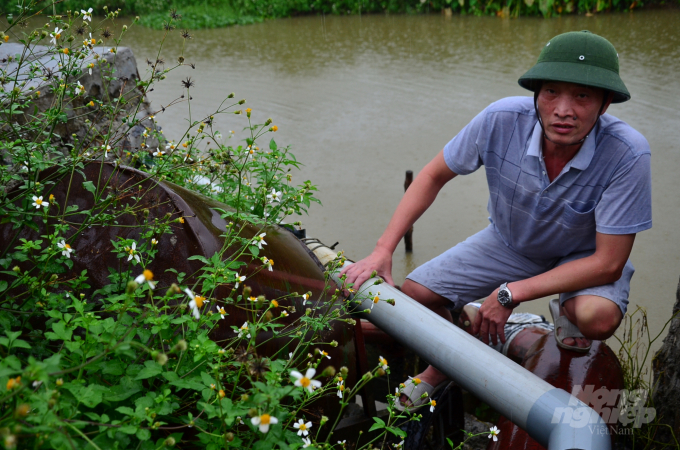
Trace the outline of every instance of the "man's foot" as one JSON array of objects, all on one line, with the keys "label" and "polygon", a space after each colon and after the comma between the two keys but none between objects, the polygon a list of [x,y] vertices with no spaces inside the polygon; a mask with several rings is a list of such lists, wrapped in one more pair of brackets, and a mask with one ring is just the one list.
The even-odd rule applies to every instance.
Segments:
[{"label": "man's foot", "polygon": [[564,310],[559,303],[559,299],[552,299],[549,306],[555,328],[554,335],[558,346],[570,350],[580,352],[587,352],[591,347],[592,341],[584,337],[579,330],[577,326],[573,324],[565,314]]},{"label": "man's foot", "polygon": [[[447,377],[432,366],[428,366],[428,368],[423,372],[415,377],[412,378],[412,380],[418,380],[418,382],[424,382],[432,386],[434,391],[440,384],[448,380]],[[409,397],[406,393],[402,393],[399,398],[399,402],[406,407],[412,407],[413,405]],[[428,395],[432,395],[435,392],[428,392]]]}]

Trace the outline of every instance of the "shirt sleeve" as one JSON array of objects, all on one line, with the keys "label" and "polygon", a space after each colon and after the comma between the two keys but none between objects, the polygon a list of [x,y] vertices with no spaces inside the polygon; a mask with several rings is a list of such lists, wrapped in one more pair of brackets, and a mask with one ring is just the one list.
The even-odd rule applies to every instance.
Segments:
[{"label": "shirt sleeve", "polygon": [[651,202],[651,157],[649,153],[644,153],[628,162],[615,172],[609,185],[605,190],[595,210],[596,231],[600,233],[617,235],[624,234],[634,234],[652,227]]},{"label": "shirt sleeve", "polygon": [[459,175],[464,175],[469,174],[475,171],[483,164],[478,143],[478,138],[486,120],[487,108],[479,114],[467,125],[445,146],[443,151],[446,164],[453,172]]}]

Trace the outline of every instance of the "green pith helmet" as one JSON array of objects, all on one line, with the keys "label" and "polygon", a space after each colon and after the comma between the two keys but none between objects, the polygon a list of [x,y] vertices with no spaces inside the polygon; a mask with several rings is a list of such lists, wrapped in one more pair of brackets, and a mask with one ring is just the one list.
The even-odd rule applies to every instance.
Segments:
[{"label": "green pith helmet", "polygon": [[542,50],[537,62],[532,68],[519,78],[518,83],[523,87],[534,92],[539,89],[542,81],[562,81],[600,88],[610,91],[614,94],[613,103],[620,103],[629,100],[631,96],[619,75],[619,66],[618,55],[613,45],[607,39],[587,31],[565,33],[552,38]]}]

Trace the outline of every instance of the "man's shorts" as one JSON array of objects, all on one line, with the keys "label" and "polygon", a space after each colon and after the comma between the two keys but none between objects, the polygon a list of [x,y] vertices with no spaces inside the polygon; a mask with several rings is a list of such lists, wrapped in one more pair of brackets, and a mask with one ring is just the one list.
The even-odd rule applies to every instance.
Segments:
[{"label": "man's shorts", "polygon": [[[486,228],[414,270],[407,278],[452,301],[454,310],[460,309],[467,303],[487,297],[504,282],[511,282],[530,278],[570,261],[590,256],[594,251],[575,253],[562,258],[541,260],[530,259],[517,253],[506,245],[497,234],[492,225]],[[621,278],[614,283],[560,294],[560,303],[580,295],[594,295],[606,298],[616,303],[624,315],[627,309],[631,278],[634,272],[634,268],[629,259],[624,268]]]}]

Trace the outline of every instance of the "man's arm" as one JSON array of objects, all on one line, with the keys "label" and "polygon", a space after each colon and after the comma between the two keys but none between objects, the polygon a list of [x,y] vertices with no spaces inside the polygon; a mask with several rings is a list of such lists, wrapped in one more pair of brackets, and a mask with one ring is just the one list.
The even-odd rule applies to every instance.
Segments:
[{"label": "man's arm", "polygon": [[445,162],[442,150],[425,166],[412,183],[401,200],[385,231],[378,241],[377,245],[370,255],[345,269],[341,272],[347,274],[347,282],[359,287],[368,279],[374,270],[390,285],[394,285],[391,274],[392,260],[392,254],[406,232],[429,207],[433,202],[441,188],[456,175]]},{"label": "man's arm", "polygon": [[[630,255],[636,234],[620,235],[612,235],[596,233],[596,250],[591,256],[571,261],[544,273],[531,278],[515,282],[509,283],[508,287],[512,293],[514,302],[524,302],[564,292],[570,292],[596,286],[600,286],[617,281],[621,276],[624,267]],[[484,302],[473,327],[473,335],[479,331],[483,341],[487,342],[489,334],[492,338],[492,342],[496,343],[496,335],[500,336],[501,342],[505,342],[504,326],[512,311],[502,306],[497,300],[498,288]]]}]

